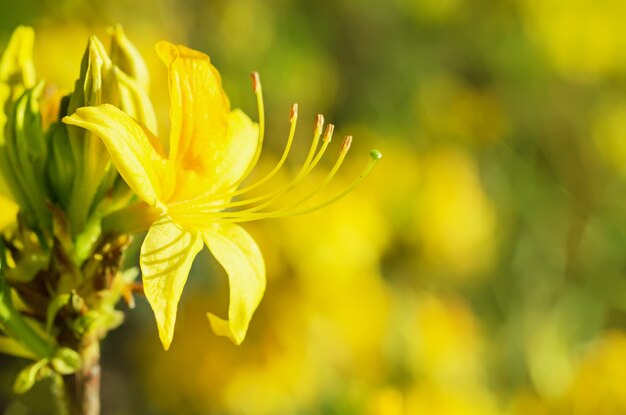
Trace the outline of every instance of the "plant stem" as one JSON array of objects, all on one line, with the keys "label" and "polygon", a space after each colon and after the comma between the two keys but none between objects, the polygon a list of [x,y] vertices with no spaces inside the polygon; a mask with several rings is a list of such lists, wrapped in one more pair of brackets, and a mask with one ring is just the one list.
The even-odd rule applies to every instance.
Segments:
[{"label": "plant stem", "polygon": [[73,375],[64,377],[64,379],[69,400],[70,412],[73,415],[100,415],[100,352],[98,339],[92,338],[84,341],[80,351],[82,359],[82,365],[79,371]]}]

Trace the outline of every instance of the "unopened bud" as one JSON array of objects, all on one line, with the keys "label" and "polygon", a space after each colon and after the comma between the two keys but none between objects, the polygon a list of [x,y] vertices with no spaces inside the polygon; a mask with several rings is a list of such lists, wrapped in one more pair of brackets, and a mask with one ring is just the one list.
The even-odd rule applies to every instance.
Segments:
[{"label": "unopened bud", "polygon": [[109,28],[108,32],[111,37],[111,47],[110,58],[113,64],[131,78],[138,82],[141,88],[145,90],[149,90],[150,78],[148,69],[146,64],[138,50],[129,40],[126,36],[120,24],[113,28]]}]

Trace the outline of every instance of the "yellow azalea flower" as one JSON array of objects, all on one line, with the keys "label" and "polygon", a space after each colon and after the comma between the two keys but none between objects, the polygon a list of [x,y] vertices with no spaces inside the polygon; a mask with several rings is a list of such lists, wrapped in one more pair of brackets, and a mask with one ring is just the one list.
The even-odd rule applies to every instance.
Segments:
[{"label": "yellow azalea flower", "polygon": [[[256,242],[236,223],[258,219],[304,213],[336,200],[358,183],[359,179],[343,192],[320,205],[307,208],[297,207],[317,193],[335,174],[347,152],[352,138],[347,137],[341,147],[339,158],[322,183],[298,203],[271,211],[262,211],[298,185],[318,162],[331,139],[333,127],[329,125],[323,137],[320,149],[316,151],[324,121],[319,117],[309,155],[291,184],[285,188],[257,197],[231,202],[232,197],[244,194],[269,180],[283,164],[291,146],[297,117],[297,107],[293,106],[290,135],[283,156],[274,170],[258,182],[236,190],[254,167],[260,154],[264,119],[260,83],[254,78],[259,110],[261,128],[239,109],[231,110],[229,101],[222,88],[220,75],[205,54],[185,47],[160,41],[155,49],[169,71],[170,114],[171,122],[169,154],[164,153],[158,138],[128,115],[112,105],[80,108],[73,115],[64,118],[64,122],[86,128],[101,138],[120,174],[143,201],[160,210],[160,216],[151,226],[142,247],[140,260],[145,292],[155,314],[162,343],[167,350],[172,340],[178,302],[195,256],[205,244],[227,272],[231,288],[228,321],[208,313],[211,325],[216,334],[229,337],[236,345],[243,341],[252,315],[263,296],[266,284],[264,262]],[[361,178],[369,171],[380,154],[374,150],[371,161]],[[244,208],[254,202],[256,206]]]}]

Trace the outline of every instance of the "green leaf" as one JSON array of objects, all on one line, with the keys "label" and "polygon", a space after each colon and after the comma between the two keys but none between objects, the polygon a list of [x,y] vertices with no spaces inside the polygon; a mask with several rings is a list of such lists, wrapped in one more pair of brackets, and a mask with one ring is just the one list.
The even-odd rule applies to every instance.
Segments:
[{"label": "green leaf", "polygon": [[5,354],[17,357],[36,360],[37,356],[31,352],[28,348],[14,339],[9,337],[0,336],[0,352]]}]

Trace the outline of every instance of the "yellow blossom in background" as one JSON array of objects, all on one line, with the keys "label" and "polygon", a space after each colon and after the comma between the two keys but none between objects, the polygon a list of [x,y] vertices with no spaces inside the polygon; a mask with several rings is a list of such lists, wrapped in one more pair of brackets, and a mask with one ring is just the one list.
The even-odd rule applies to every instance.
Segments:
[{"label": "yellow blossom in background", "polygon": [[496,415],[500,413],[493,397],[489,392],[481,388],[476,389],[463,392],[442,390],[431,384],[427,384],[423,386],[418,386],[413,389],[408,396],[405,414],[417,414],[426,413],[446,415]]},{"label": "yellow blossom in background", "polygon": [[576,372],[571,386],[565,396],[565,413],[580,415],[603,414],[612,415],[623,414],[626,410],[626,386],[624,368],[626,364],[626,334],[621,331],[608,331],[598,341],[589,348],[582,359]]},{"label": "yellow blossom in background", "polygon": [[624,16],[626,12],[626,4],[620,0],[581,0],[573,2],[566,0],[519,0],[521,7],[525,14],[526,27],[530,35],[545,52],[556,68],[569,77],[581,80],[597,80],[604,76],[623,74],[626,70],[626,57],[623,52],[626,47],[626,35],[623,30]]},{"label": "yellow blossom in background", "polygon": [[420,169],[422,173],[418,206],[414,212],[414,224],[411,235],[420,243],[425,262],[431,269],[450,273],[453,278],[460,280],[482,273],[490,269],[495,254],[496,222],[495,210],[483,188],[474,161],[465,153],[455,148],[444,148],[427,155],[422,161]]},{"label": "yellow blossom in background", "polygon": [[459,299],[449,298],[438,298],[432,295],[426,294],[416,297],[413,311],[409,308],[413,315],[408,321],[411,325],[405,328],[407,341],[409,345],[408,354],[410,365],[417,374],[427,377],[446,387],[455,389],[482,382],[484,375],[484,369],[481,365],[484,349],[483,342],[476,318],[463,302]]}]

